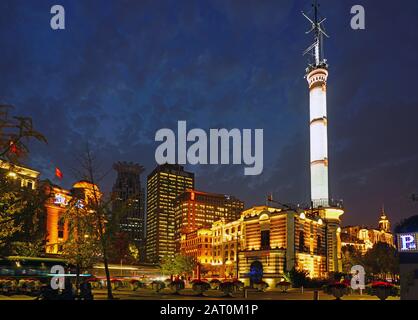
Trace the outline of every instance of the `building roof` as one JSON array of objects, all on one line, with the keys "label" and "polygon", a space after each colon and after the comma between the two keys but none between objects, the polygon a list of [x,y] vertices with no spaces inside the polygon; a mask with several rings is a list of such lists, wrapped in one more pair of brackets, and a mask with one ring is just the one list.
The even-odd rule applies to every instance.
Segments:
[{"label": "building roof", "polygon": [[6,170],[10,170],[9,171],[13,169],[13,172],[17,173],[17,174],[35,179],[39,178],[40,172],[30,168],[26,166],[16,164],[12,164],[8,162],[1,160],[0,161],[0,169]]}]

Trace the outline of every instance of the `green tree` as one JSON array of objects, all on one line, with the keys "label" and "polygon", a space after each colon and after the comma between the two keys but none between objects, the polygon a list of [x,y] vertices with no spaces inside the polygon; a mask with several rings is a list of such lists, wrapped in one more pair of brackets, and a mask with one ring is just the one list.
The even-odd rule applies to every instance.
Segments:
[{"label": "green tree", "polygon": [[94,157],[88,145],[87,146],[85,151],[77,160],[78,166],[76,170],[76,174],[80,180],[87,181],[93,185],[92,190],[89,191],[89,200],[86,206],[93,220],[91,224],[94,228],[94,239],[98,239],[100,250],[100,256],[103,261],[107,283],[107,295],[108,299],[113,299],[112,287],[111,286],[109,266],[109,248],[112,236],[117,229],[116,224],[117,219],[112,215],[111,204],[111,197],[105,197],[99,190],[98,183],[106,176],[99,174],[100,169],[97,161]]},{"label": "green tree", "polygon": [[399,263],[398,254],[396,248],[385,243],[379,242],[374,245],[372,249],[368,250],[364,256],[364,266],[367,273],[379,278],[385,278],[386,275],[390,275],[393,277],[394,275],[399,273]]},{"label": "green tree", "polygon": [[291,282],[293,287],[298,288],[304,286],[306,286],[309,280],[308,278],[309,272],[304,270],[297,270],[294,266],[285,276],[286,280],[290,282]]},{"label": "green tree", "polygon": [[45,204],[48,200],[50,196],[43,184],[37,189],[22,187],[17,183],[15,179],[10,177],[4,171],[0,175],[0,254],[7,255],[17,255],[36,256],[41,254],[44,250],[45,241],[46,209]]},{"label": "green tree", "polygon": [[135,261],[139,261],[140,257],[140,250],[136,244],[131,242],[130,244],[129,242],[129,253]]},{"label": "green tree", "polygon": [[127,233],[119,231],[113,234],[112,237],[109,237],[109,261],[113,263],[122,263],[120,262],[129,263],[134,263],[138,262],[139,257],[139,253],[136,247],[134,242],[132,241]]},{"label": "green tree", "polygon": [[63,257],[71,264],[76,266],[76,294],[78,294],[80,285],[80,273],[92,267],[100,258],[100,244],[95,217],[91,212],[90,206],[77,197],[73,197],[68,205],[67,209],[62,218],[68,226],[69,234],[68,239],[63,243],[62,253]]},{"label": "green tree", "polygon": [[362,265],[364,264],[363,257],[360,251],[353,246],[351,245],[347,245],[342,248],[342,261],[343,273],[348,274],[350,274],[351,270],[352,267],[356,265]]},{"label": "green tree", "polygon": [[163,275],[172,277],[177,274],[178,270],[177,270],[175,265],[173,262],[174,259],[168,256],[165,256],[162,260],[161,265],[160,263],[161,272]]},{"label": "green tree", "polygon": [[174,264],[178,275],[183,275],[187,276],[192,274],[193,270],[195,270],[196,266],[196,261],[193,257],[179,254],[176,254],[174,260]]},{"label": "green tree", "polygon": [[[19,163],[22,157],[28,154],[29,150],[27,144],[29,140],[34,139],[46,143],[46,138],[40,133],[33,128],[32,120],[27,117],[10,116],[10,111],[14,108],[11,106],[0,105],[0,164],[6,162],[10,165],[8,172],[0,168],[0,254],[23,254],[36,255],[42,247],[42,238],[44,230],[42,228],[44,225],[42,220],[45,216],[45,209],[44,204],[47,199],[47,196],[42,188],[38,188],[38,190],[32,190],[28,188],[22,188],[13,178],[19,176],[15,169],[15,164]],[[9,175],[13,172],[13,176]]]},{"label": "green tree", "polygon": [[398,224],[396,225],[395,229],[395,233],[401,233],[416,232],[417,229],[418,231],[418,215],[414,215],[403,220]]},{"label": "green tree", "polygon": [[174,276],[186,276],[191,275],[193,271],[196,267],[196,261],[193,257],[179,254],[175,254],[174,258],[168,257],[164,257],[160,266],[162,271],[163,275],[168,275],[172,278]]},{"label": "green tree", "polygon": [[0,105],[0,160],[4,160],[12,163],[16,163],[20,160],[18,159],[30,153],[27,144],[30,139],[34,139],[46,143],[47,141],[45,137],[33,127],[32,119],[28,117],[14,116],[10,116],[10,112],[13,108],[12,106]]}]

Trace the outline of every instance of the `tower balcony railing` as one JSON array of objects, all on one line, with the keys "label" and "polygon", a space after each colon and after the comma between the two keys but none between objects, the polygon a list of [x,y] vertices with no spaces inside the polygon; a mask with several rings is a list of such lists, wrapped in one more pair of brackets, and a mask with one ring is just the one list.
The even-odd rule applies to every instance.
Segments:
[{"label": "tower balcony railing", "polygon": [[322,207],[324,208],[331,207],[344,209],[343,200],[327,199],[314,199],[316,200],[312,200],[311,204],[314,208],[318,208]]},{"label": "tower balcony railing", "polygon": [[306,74],[308,74],[312,71],[316,69],[322,68],[324,69],[328,69],[329,65],[325,62],[327,61],[322,61],[317,65],[313,63],[308,65],[308,66],[305,71],[306,71]]}]

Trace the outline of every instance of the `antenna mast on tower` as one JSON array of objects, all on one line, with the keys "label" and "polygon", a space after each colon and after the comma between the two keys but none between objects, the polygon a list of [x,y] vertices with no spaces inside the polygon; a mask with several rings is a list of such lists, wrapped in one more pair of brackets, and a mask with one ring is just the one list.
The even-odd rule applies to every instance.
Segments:
[{"label": "antenna mast on tower", "polygon": [[305,33],[307,34],[314,33],[314,43],[310,46],[304,51],[303,55],[310,53],[314,58],[314,63],[309,65],[307,70],[308,72],[318,67],[323,67],[327,68],[328,66],[326,62],[327,60],[323,58],[323,36],[329,38],[324,29],[323,24],[326,18],[320,20],[319,15],[319,5],[317,1],[318,0],[314,0],[314,3],[312,4],[313,10],[313,18],[311,18],[306,14],[302,10],[302,15],[309,21],[311,25],[311,29]]}]

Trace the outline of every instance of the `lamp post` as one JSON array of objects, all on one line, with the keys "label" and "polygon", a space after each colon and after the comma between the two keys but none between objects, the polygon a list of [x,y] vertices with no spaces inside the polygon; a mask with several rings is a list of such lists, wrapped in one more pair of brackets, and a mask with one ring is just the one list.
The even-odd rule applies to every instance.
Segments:
[{"label": "lamp post", "polygon": [[235,260],[236,264],[236,275],[238,281],[239,279],[239,257],[240,239],[240,233],[241,232],[237,231],[236,238],[236,256]]},{"label": "lamp post", "polygon": [[237,237],[235,237],[237,241],[237,245],[235,249],[235,262],[237,266],[237,271],[236,276],[237,274],[237,280],[239,280],[239,266],[238,259],[239,243],[239,235],[238,231],[236,236]]}]

